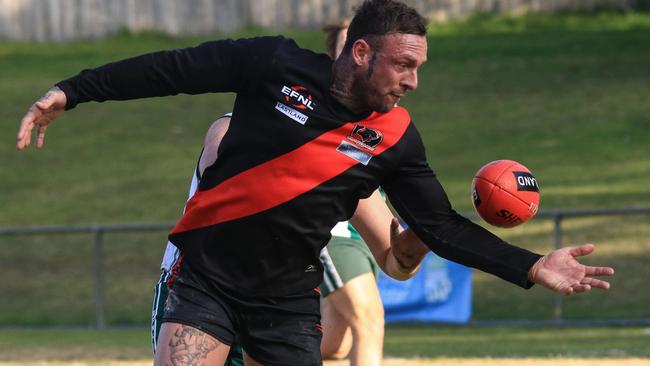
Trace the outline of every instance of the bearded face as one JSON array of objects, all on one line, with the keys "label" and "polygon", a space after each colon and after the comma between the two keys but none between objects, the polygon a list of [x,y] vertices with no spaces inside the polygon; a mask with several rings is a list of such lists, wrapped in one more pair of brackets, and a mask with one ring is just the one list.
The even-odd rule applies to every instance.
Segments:
[{"label": "bearded face", "polygon": [[390,111],[395,105],[408,91],[416,89],[418,84],[417,73],[418,68],[426,61],[427,44],[424,36],[397,33],[381,36],[378,40],[374,41],[375,47],[370,46],[368,51],[363,56],[361,65],[356,67],[352,83],[351,92],[355,99],[370,110],[383,113]]}]

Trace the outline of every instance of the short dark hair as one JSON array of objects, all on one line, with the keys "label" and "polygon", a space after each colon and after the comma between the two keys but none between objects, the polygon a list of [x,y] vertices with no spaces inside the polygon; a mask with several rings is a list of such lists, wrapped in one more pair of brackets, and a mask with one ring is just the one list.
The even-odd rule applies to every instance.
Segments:
[{"label": "short dark hair", "polygon": [[374,36],[383,36],[388,34],[399,33],[405,34],[426,35],[428,20],[417,12],[418,11],[401,2],[393,0],[365,0],[357,9],[348,29],[346,42],[342,52],[349,52],[353,43],[359,39],[363,38],[370,43],[374,47],[381,46],[377,44],[372,44]]},{"label": "short dark hair", "polygon": [[348,27],[350,22],[349,20],[345,20],[340,22],[326,25],[322,28],[323,31],[326,35],[326,42],[325,40],[326,47],[326,52],[333,60],[336,59],[336,53],[338,38],[340,32],[344,30],[347,32]]}]

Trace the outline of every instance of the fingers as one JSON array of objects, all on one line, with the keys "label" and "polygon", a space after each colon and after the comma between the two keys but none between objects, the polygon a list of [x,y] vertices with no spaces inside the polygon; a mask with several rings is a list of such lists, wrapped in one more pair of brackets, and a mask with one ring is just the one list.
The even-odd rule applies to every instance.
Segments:
[{"label": "fingers", "polygon": [[610,288],[610,284],[609,282],[593,278],[586,277],[579,283],[582,285],[587,285],[594,288],[598,288],[606,290]]},{"label": "fingers", "polygon": [[33,105],[23,118],[20,125],[17,137],[17,149],[21,150],[30,145],[31,139],[31,133],[37,119],[42,113],[36,108]]},{"label": "fingers", "polygon": [[396,218],[392,218],[391,222],[390,227],[391,236],[395,236],[399,235],[400,231],[399,229],[400,227],[399,222]]},{"label": "fingers", "polygon": [[587,292],[591,290],[591,286],[589,285],[575,285],[571,287],[572,291],[569,295],[572,293],[582,293]]},{"label": "fingers", "polygon": [[37,142],[36,144],[37,148],[42,148],[44,144],[45,134],[46,128],[47,130],[47,125],[39,125],[38,129],[37,130]]},{"label": "fingers", "polygon": [[574,293],[582,293],[590,291],[593,288],[597,288],[601,289],[606,290],[610,288],[610,284],[608,282],[593,278],[585,277],[580,282],[558,291],[562,294],[568,296]]},{"label": "fingers", "polygon": [[610,276],[614,275],[615,272],[613,268],[609,267],[600,267],[586,266],[585,269],[585,274],[589,276]]},{"label": "fingers", "polygon": [[568,296],[572,294],[574,291],[573,287],[565,287],[567,288],[557,289],[555,291],[562,295]]},{"label": "fingers", "polygon": [[65,94],[55,86],[41,98],[32,105],[21,121],[17,136],[17,149],[21,150],[29,146],[31,142],[31,133],[35,126],[38,126],[36,139],[37,147],[43,147],[44,141],[46,126],[64,110],[67,100]]},{"label": "fingers", "polygon": [[574,257],[584,256],[589,254],[593,252],[595,248],[596,247],[592,244],[586,244],[576,247],[569,248],[570,250],[570,254]]}]

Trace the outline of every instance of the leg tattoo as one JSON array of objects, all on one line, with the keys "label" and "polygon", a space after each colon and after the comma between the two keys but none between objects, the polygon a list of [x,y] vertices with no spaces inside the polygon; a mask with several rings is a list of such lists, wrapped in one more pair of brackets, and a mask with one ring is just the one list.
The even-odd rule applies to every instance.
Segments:
[{"label": "leg tattoo", "polygon": [[206,334],[194,328],[188,326],[182,325],[180,329],[177,329],[169,343],[170,351],[170,360],[169,365],[174,366],[192,366],[199,365],[202,359],[206,359],[209,353],[217,348],[218,345],[216,341]]}]

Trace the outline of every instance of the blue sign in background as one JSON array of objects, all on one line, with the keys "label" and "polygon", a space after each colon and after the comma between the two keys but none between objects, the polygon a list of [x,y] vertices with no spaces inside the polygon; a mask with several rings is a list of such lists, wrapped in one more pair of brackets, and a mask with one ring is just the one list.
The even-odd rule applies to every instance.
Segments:
[{"label": "blue sign in background", "polygon": [[471,316],[472,292],[471,270],[464,266],[448,261],[430,252],[425,258],[419,271],[412,279],[405,281],[397,281],[380,272],[378,283],[380,294],[384,305],[386,323],[397,322],[430,322],[463,323],[469,321]]}]

